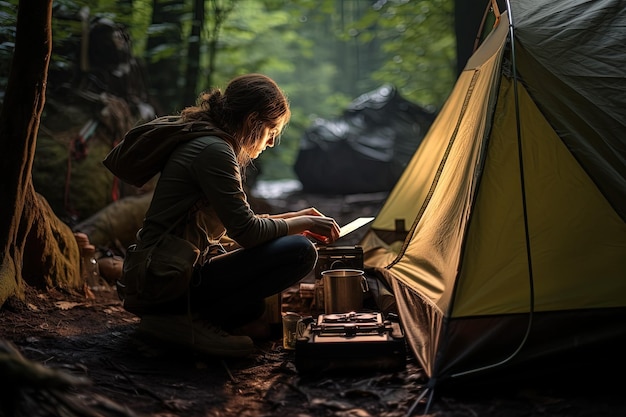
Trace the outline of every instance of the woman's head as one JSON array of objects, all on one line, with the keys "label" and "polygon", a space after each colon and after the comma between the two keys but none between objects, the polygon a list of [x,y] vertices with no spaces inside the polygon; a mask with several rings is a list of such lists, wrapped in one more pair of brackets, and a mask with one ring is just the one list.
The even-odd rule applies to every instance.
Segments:
[{"label": "woman's head", "polygon": [[267,146],[272,147],[283,129],[288,122],[291,115],[287,98],[276,83],[270,78],[261,74],[246,74],[235,78],[230,81],[224,91],[216,89],[203,93],[199,97],[197,106],[183,110],[182,115],[186,120],[197,119],[208,120],[234,137],[234,145],[240,163],[245,166],[251,160],[256,158]]}]

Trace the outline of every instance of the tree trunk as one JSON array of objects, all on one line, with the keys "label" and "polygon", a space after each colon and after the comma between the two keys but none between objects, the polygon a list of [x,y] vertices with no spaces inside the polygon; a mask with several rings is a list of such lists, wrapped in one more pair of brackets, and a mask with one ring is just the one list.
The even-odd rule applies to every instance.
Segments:
[{"label": "tree trunk", "polygon": [[0,273],[0,306],[11,296],[23,296],[25,285],[55,286],[71,290],[81,287],[78,246],[69,227],[60,221],[50,209],[46,201],[35,192],[31,174],[41,114],[44,106],[48,66],[52,47],[51,22],[52,0],[23,0],[19,3],[14,54],[0,120],[0,145],[3,150],[0,157],[0,235],[1,258]]},{"label": "tree trunk", "polygon": [[182,97],[182,102],[183,106],[192,105],[195,103],[198,93],[198,79],[200,75],[200,70],[202,31],[205,23],[205,15],[204,0],[193,0],[193,13],[191,33],[188,42],[187,65],[185,79],[185,84]]},{"label": "tree trunk", "polygon": [[181,22],[185,13],[184,3],[179,0],[153,0],[152,23],[160,28],[158,32],[149,34],[147,42],[147,52],[148,57],[146,64],[147,71],[150,79],[148,83],[150,96],[159,98],[159,103],[156,115],[170,114],[194,103],[181,103],[181,70],[184,66],[180,63],[186,59],[185,53],[188,46],[183,42]]},{"label": "tree trunk", "polygon": [[208,25],[212,25],[208,29],[208,57],[207,74],[206,87],[209,88],[215,87],[214,82],[214,77],[219,38],[222,27],[229,14],[231,13],[235,6],[235,1],[223,2],[219,2],[216,0],[210,0],[208,8],[210,13]]}]

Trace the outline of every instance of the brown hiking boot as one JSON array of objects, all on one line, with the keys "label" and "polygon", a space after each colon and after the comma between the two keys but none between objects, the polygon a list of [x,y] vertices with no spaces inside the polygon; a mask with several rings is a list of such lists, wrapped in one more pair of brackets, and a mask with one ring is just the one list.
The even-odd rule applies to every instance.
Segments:
[{"label": "brown hiking boot", "polygon": [[195,351],[214,356],[229,357],[241,357],[246,356],[254,352],[254,345],[252,339],[247,336],[232,336],[218,327],[204,320],[194,318],[187,315],[144,315],[138,327],[139,332],[171,344],[190,348]]}]

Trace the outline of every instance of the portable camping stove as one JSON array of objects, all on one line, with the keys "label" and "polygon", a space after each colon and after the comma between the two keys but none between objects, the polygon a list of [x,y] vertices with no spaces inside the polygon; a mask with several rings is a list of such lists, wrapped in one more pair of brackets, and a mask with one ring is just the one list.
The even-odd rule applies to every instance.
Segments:
[{"label": "portable camping stove", "polygon": [[302,373],[346,370],[361,371],[369,370],[388,371],[403,369],[406,365],[406,349],[404,335],[397,317],[391,313],[385,321],[381,312],[348,313],[319,315],[317,320],[312,319],[296,342],[295,363],[297,370]]}]

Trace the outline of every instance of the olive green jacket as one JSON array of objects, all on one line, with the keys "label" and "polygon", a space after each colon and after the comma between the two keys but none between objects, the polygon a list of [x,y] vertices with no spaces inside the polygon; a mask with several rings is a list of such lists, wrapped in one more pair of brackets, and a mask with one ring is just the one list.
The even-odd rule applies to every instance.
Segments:
[{"label": "olive green jacket", "polygon": [[177,147],[170,157],[159,177],[150,206],[146,214],[142,229],[137,233],[140,246],[146,247],[153,243],[174,223],[184,218],[172,233],[188,240],[203,251],[213,244],[217,243],[226,235],[243,248],[252,247],[287,234],[289,229],[285,220],[268,218],[268,216],[255,214],[248,203],[242,184],[241,172],[232,147],[224,140],[214,136],[203,136],[183,143]]}]

